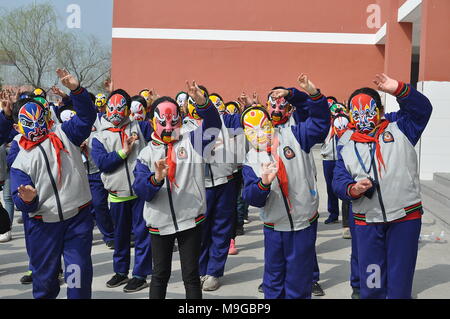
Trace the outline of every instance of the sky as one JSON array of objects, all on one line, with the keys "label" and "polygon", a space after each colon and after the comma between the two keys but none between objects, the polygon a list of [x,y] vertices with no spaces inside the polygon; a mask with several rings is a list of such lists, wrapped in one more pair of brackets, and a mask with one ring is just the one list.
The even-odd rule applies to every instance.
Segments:
[{"label": "sky", "polygon": [[112,18],[113,0],[0,0],[0,8],[9,9],[13,9],[22,6],[37,4],[46,2],[53,4],[59,17],[59,24],[61,28],[65,28],[73,32],[81,32],[84,34],[93,34],[103,43],[111,47],[112,27]]}]

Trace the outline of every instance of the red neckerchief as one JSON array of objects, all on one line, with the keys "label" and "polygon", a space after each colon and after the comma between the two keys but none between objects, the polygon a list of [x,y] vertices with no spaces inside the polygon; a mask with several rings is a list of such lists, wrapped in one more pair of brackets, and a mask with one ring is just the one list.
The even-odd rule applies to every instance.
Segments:
[{"label": "red neckerchief", "polygon": [[174,142],[166,143],[154,132],[152,134],[152,138],[156,143],[161,144],[167,144],[168,148],[167,152],[167,156],[168,174],[167,174],[170,184],[170,188],[171,190],[174,184],[177,187],[179,187],[176,182],[175,176],[176,174],[176,159],[174,154],[173,147]]},{"label": "red neckerchief", "polygon": [[[375,143],[376,145],[376,156],[378,164],[378,170],[380,174],[380,178],[381,176],[381,165],[386,169],[384,161],[381,152],[381,150],[379,142],[379,136],[384,132],[386,128],[389,124],[389,121],[385,120],[381,120],[383,121],[378,125],[378,129],[374,136],[373,137],[366,134],[360,133],[356,131],[352,134],[351,139],[352,140],[356,142],[365,143]],[[348,129],[349,128],[353,128],[355,127],[353,123],[349,123]]]},{"label": "red neckerchief", "polygon": [[274,126],[277,126],[285,124],[290,118],[290,116],[286,116],[279,121],[275,123],[276,122],[272,121]]},{"label": "red neckerchief", "polygon": [[273,140],[272,145],[269,144],[267,148],[267,153],[272,154],[278,165],[277,177],[279,182],[282,193],[287,200],[290,209],[291,211],[292,207],[289,197],[289,194],[288,177],[285,166],[281,158],[279,157],[278,152],[279,140],[277,136],[274,136]]},{"label": "red neckerchief", "polygon": [[119,128],[115,127],[107,128],[107,130],[113,132],[117,132],[122,133],[121,135],[121,139],[122,147],[123,147],[128,138],[128,136],[125,131],[125,130],[128,125],[128,124]]},{"label": "red neckerchief", "polygon": [[69,152],[65,149],[63,144],[59,137],[55,134],[56,133],[51,132],[41,139],[41,140],[33,142],[27,139],[23,136],[20,139],[19,144],[23,149],[28,150],[29,150],[40,144],[45,140],[48,138],[55,149],[58,168],[58,184],[62,183],[61,182],[61,159],[60,154],[61,150],[69,154]]}]

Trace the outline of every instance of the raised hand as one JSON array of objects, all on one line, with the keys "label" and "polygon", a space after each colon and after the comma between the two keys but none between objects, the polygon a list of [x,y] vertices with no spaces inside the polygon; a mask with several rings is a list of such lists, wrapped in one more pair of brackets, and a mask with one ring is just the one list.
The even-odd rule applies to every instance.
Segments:
[{"label": "raised hand", "polygon": [[125,142],[124,147],[123,145],[123,150],[128,156],[130,152],[131,152],[135,142],[137,140],[135,136],[130,136],[132,137],[128,137],[128,138]]},{"label": "raised hand", "polygon": [[261,166],[261,177],[262,183],[266,185],[270,185],[277,175],[278,170],[278,166],[276,162],[269,162],[267,163],[262,163]]},{"label": "raised hand", "polygon": [[166,157],[155,162],[155,178],[158,183],[159,183],[167,176],[168,172],[168,166],[166,162],[167,161],[167,157]]},{"label": "raised hand", "polygon": [[282,98],[286,97],[289,93],[289,91],[285,89],[275,89],[270,92],[270,95],[275,99]]},{"label": "raised hand", "polygon": [[186,81],[187,88],[187,92],[190,97],[199,105],[205,105],[207,100],[207,99],[200,88],[198,86],[195,81],[192,81],[192,83],[189,83],[189,81]]},{"label": "raised hand", "polygon": [[150,104],[154,102],[154,101],[160,97],[160,96],[153,87],[149,92],[149,102]]},{"label": "raised hand", "polygon": [[107,79],[103,82],[103,86],[105,90],[109,93],[110,93],[114,90],[113,87],[113,83],[112,79],[109,78]]},{"label": "raised hand", "polygon": [[5,91],[7,90],[2,90],[0,93],[0,101],[1,107],[3,111],[6,116],[11,117],[12,113],[12,107],[14,102],[14,98],[12,97],[12,93]]},{"label": "raised hand", "polygon": [[79,87],[79,83],[77,79],[67,71],[68,70],[58,68],[56,71],[56,73],[60,80],[62,84],[70,90],[72,91],[78,88]]},{"label": "raised hand", "polygon": [[359,181],[351,187],[351,194],[354,196],[358,196],[364,193],[368,190],[373,186],[371,181],[368,179],[364,179]]},{"label": "raised hand", "polygon": [[298,82],[300,87],[301,88],[306,92],[311,95],[317,94],[318,92],[316,86],[311,82],[306,74],[303,73],[302,72],[298,78]]},{"label": "raised hand", "polygon": [[52,86],[51,88],[51,92],[54,94],[59,96],[63,98],[67,96],[67,94],[62,91],[62,90],[55,86]]},{"label": "raised hand", "polygon": [[21,185],[18,188],[18,193],[20,198],[25,202],[32,202],[37,195],[37,190],[33,187],[30,185],[25,185],[27,186]]},{"label": "raised hand", "polygon": [[252,99],[248,96],[247,96],[245,92],[242,92],[240,96],[237,99],[239,103],[245,107],[250,106],[254,103],[253,102]]},{"label": "raised hand", "polygon": [[255,92],[254,91],[252,98],[252,102],[253,104],[251,105],[260,104],[259,97],[257,93]]},{"label": "raised hand", "polygon": [[373,81],[379,90],[393,95],[396,91],[398,87],[398,81],[388,77],[386,74],[382,73],[380,74],[376,74],[375,78]]}]

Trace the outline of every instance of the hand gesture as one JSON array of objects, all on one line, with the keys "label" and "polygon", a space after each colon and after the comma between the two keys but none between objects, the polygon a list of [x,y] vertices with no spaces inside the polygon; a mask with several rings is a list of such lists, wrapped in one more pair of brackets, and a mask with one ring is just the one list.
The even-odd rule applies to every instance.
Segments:
[{"label": "hand gesture", "polygon": [[245,92],[243,91],[239,97],[237,99],[240,104],[243,105],[244,108],[248,106],[251,106],[253,103],[252,99],[248,96],[247,96]]},{"label": "hand gesture", "polygon": [[155,178],[158,183],[159,183],[167,176],[168,172],[168,166],[166,162],[167,161],[167,157],[166,157],[155,162]]},{"label": "hand gesture", "polygon": [[106,79],[103,83],[103,86],[105,90],[109,93],[110,93],[114,90],[113,87],[113,82],[111,78]]},{"label": "hand gesture", "polygon": [[77,79],[67,71],[68,70],[58,68],[56,71],[56,73],[60,80],[62,84],[70,90],[72,91],[78,88],[79,87],[79,83]]},{"label": "hand gesture", "polygon": [[130,136],[132,137],[128,137],[128,138],[125,142],[125,143],[123,147],[123,150],[128,156],[132,150],[133,147],[136,140],[135,136]]},{"label": "hand gesture", "polygon": [[82,142],[80,146],[81,151],[84,152],[87,150],[87,140],[86,140]]},{"label": "hand gesture", "polygon": [[373,81],[379,90],[390,94],[393,95],[396,91],[398,87],[398,81],[390,78],[386,75],[386,74],[382,73],[380,74],[376,74],[375,78]]},{"label": "hand gesture", "polygon": [[23,186],[25,185],[20,185],[18,188],[18,192],[19,196],[23,201],[28,203],[33,201],[36,196],[37,196],[37,190],[30,185]]},{"label": "hand gesture", "polygon": [[12,113],[12,107],[14,102],[13,93],[9,92],[5,90],[2,90],[0,93],[0,101],[1,107],[3,111],[6,116],[11,117]]},{"label": "hand gesture", "polygon": [[317,90],[316,86],[311,82],[306,74],[303,73],[302,72],[298,78],[298,82],[300,87],[301,88],[306,92],[311,95],[317,94],[318,91]]},{"label": "hand gesture", "polygon": [[270,92],[270,96],[271,95],[273,99],[277,99],[286,97],[289,93],[289,91],[285,89],[275,89]]},{"label": "hand gesture", "polygon": [[60,89],[56,86],[52,86],[51,88],[51,92],[54,94],[59,96],[63,98],[67,96],[67,94],[65,93]]},{"label": "hand gesture", "polygon": [[354,184],[351,190],[352,195],[358,196],[364,193],[368,190],[373,186],[371,181],[370,180],[366,178],[366,179],[361,180]]},{"label": "hand gesture", "polygon": [[149,107],[151,103],[152,104],[155,100],[159,98],[160,96],[153,87],[149,92],[149,105],[148,105]]},{"label": "hand gesture", "polygon": [[194,100],[196,104],[201,105],[205,105],[207,101],[207,99],[200,88],[198,86],[195,81],[192,81],[192,84],[187,81],[186,82],[187,88],[187,92],[190,97]]},{"label": "hand gesture", "polygon": [[260,104],[259,98],[257,93],[255,92],[254,91],[252,98],[252,103],[253,103],[252,105]]},{"label": "hand gesture", "polygon": [[278,170],[278,166],[276,162],[269,162],[267,163],[262,163],[261,166],[261,175],[262,183],[266,185],[270,185],[277,175]]}]

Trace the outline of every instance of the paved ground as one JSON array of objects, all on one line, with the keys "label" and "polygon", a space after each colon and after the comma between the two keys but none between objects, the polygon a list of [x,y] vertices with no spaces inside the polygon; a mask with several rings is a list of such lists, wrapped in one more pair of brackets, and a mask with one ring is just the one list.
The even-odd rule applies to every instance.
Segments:
[{"label": "paved ground", "polygon": [[[257,209],[251,209],[249,216],[251,221],[245,228],[245,235],[237,237],[238,255],[229,257],[220,289],[213,292],[204,292],[204,299],[222,298],[241,299],[239,298],[260,299],[264,296],[256,290],[261,281],[263,270],[263,246],[262,225],[258,217]],[[350,297],[351,291],[348,280],[349,272],[350,240],[342,239],[340,224],[326,225],[323,222],[328,215],[325,211],[326,193],[320,157],[316,149],[314,151],[318,172],[319,190],[321,198],[319,226],[317,242],[317,251],[321,277],[320,283],[327,294],[320,299],[346,299]],[[413,291],[413,297],[423,299],[430,298],[450,298],[450,243],[430,243],[422,242],[420,246]],[[26,270],[27,264],[27,257],[24,246],[23,226],[13,223],[13,240],[7,243],[0,243],[0,298],[32,298],[31,287],[19,284],[20,278]],[[130,298],[148,298],[148,290],[130,294],[123,293],[121,287],[112,289],[106,288],[105,284],[112,274],[112,251],[106,248],[97,229],[94,234],[93,253],[94,274],[93,289],[93,298],[125,299]],[[167,298],[184,299],[184,288],[182,283],[178,253],[174,253],[172,277],[169,284]],[[444,232],[450,234],[450,229],[431,214],[425,213],[423,220],[422,234],[427,234]],[[65,286],[63,284],[59,298],[66,298]]]}]

